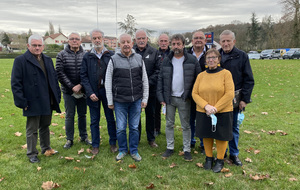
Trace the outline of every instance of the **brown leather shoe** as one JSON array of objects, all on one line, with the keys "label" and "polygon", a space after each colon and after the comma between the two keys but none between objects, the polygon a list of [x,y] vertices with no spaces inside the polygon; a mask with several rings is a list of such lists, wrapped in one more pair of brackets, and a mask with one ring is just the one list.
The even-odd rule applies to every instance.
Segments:
[{"label": "brown leather shoe", "polygon": [[149,144],[152,148],[155,148],[159,146],[154,142],[156,141],[152,141],[147,143]]},{"label": "brown leather shoe", "polygon": [[93,155],[97,155],[99,152],[99,147],[93,147],[92,152]]},{"label": "brown leather shoe", "polygon": [[117,146],[116,145],[112,145],[111,144],[110,149],[112,153],[116,153],[118,150]]}]

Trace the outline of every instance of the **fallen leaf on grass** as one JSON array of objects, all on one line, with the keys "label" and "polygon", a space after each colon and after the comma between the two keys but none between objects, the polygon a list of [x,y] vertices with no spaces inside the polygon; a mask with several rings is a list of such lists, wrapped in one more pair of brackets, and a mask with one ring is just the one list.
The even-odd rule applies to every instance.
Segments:
[{"label": "fallen leaf on grass", "polygon": [[215,184],[212,182],[205,182],[204,184],[209,186]]},{"label": "fallen leaf on grass", "polygon": [[252,160],[251,159],[247,157],[245,160],[247,162],[252,163]]},{"label": "fallen leaf on grass", "polygon": [[54,116],[56,116],[61,115],[59,113],[55,113]]},{"label": "fallen leaf on grass", "polygon": [[54,126],[58,126],[58,124],[57,123],[53,123],[50,125]]},{"label": "fallen leaf on grass", "polygon": [[15,127],[13,125],[9,125],[9,127]]},{"label": "fallen leaf on grass", "polygon": [[76,162],[80,163],[81,161],[80,160],[76,160]]},{"label": "fallen leaf on grass", "polygon": [[201,163],[196,163],[196,166],[200,167],[198,168],[203,168],[203,164]]},{"label": "fallen leaf on grass", "polygon": [[173,168],[176,166],[177,166],[174,162],[168,167]]},{"label": "fallen leaf on grass", "polygon": [[227,173],[229,174],[225,174],[225,177],[231,177],[232,175],[232,173]]},{"label": "fallen leaf on grass", "polygon": [[40,171],[42,168],[41,167],[37,167],[37,171]]},{"label": "fallen leaf on grass", "polygon": [[154,189],[154,185],[155,184],[151,183],[145,188],[148,189]]},{"label": "fallen leaf on grass", "polygon": [[268,115],[268,112],[261,112],[262,115]]},{"label": "fallen leaf on grass", "polygon": [[0,178],[0,182],[1,182],[5,179],[4,178],[5,177]]},{"label": "fallen leaf on grass", "polygon": [[271,178],[270,177],[267,173],[266,175],[261,175],[257,174],[253,176],[250,174],[250,176],[249,174],[250,178],[256,181],[258,180],[262,180],[267,178]]},{"label": "fallen leaf on grass", "polygon": [[135,169],[136,167],[137,166],[133,163],[134,164],[131,164],[127,167]]},{"label": "fallen leaf on grass", "polygon": [[23,133],[17,132],[13,134],[16,134],[14,135],[20,137],[22,134]]},{"label": "fallen leaf on grass", "polygon": [[298,181],[298,179],[294,178],[289,178],[289,181]]},{"label": "fallen leaf on grass", "polygon": [[91,153],[92,153],[92,150],[90,149],[86,149],[86,152]]},{"label": "fallen leaf on grass", "polygon": [[156,154],[152,154],[153,157],[158,156]]},{"label": "fallen leaf on grass", "polygon": [[120,171],[123,171],[123,168],[121,166]]},{"label": "fallen leaf on grass", "polygon": [[253,132],[246,130],[243,131],[247,134],[251,134]]},{"label": "fallen leaf on grass", "polygon": [[254,150],[254,154],[259,154],[260,152],[260,150]]},{"label": "fallen leaf on grass", "polygon": [[246,175],[246,171],[244,170],[243,169],[242,173],[245,177]]},{"label": "fallen leaf on grass", "polygon": [[163,177],[159,175],[155,176],[159,179],[161,179]]},{"label": "fallen leaf on grass", "polygon": [[65,126],[63,126],[62,129],[65,130]]},{"label": "fallen leaf on grass", "polygon": [[45,151],[44,155],[46,156],[50,156],[54,154],[56,154],[54,149],[49,149]]},{"label": "fallen leaf on grass", "polygon": [[52,131],[50,131],[50,135],[54,135],[55,133]]},{"label": "fallen leaf on grass", "polygon": [[60,118],[64,119],[66,117],[64,115],[60,115]]},{"label": "fallen leaf on grass", "polygon": [[79,155],[84,152],[84,148],[82,148],[78,151],[78,155]]},{"label": "fallen leaf on grass", "polygon": [[254,150],[255,149],[251,147],[248,149],[246,149],[246,152],[250,153],[250,152]]},{"label": "fallen leaf on grass", "polygon": [[178,155],[180,156],[184,155],[184,152],[183,151],[179,151]]},{"label": "fallen leaf on grass", "polygon": [[0,149],[0,152],[2,152],[2,149]]},{"label": "fallen leaf on grass", "polygon": [[2,93],[1,97],[4,98],[5,97]]},{"label": "fallen leaf on grass", "polygon": [[280,132],[280,135],[283,136],[287,135],[287,133],[285,132]]},{"label": "fallen leaf on grass", "polygon": [[122,160],[118,160],[117,163],[122,163]]},{"label": "fallen leaf on grass", "polygon": [[70,157],[65,157],[65,160],[74,160],[74,158]]},{"label": "fallen leaf on grass", "polygon": [[0,117],[0,121],[1,120],[4,118]]},{"label": "fallen leaf on grass", "polygon": [[15,115],[15,113],[11,113],[11,116]]},{"label": "fallen leaf on grass", "polygon": [[54,188],[58,188],[61,186],[59,184],[55,183],[52,181],[46,181],[48,182],[43,182],[42,186],[41,187],[45,190],[50,190]]},{"label": "fallen leaf on grass", "polygon": [[261,132],[267,132],[265,130],[261,129]]},{"label": "fallen leaf on grass", "polygon": [[222,168],[221,172],[224,173],[230,172],[230,169],[226,168]]},{"label": "fallen leaf on grass", "polygon": [[277,134],[276,133],[275,131],[268,131],[268,134],[273,135]]},{"label": "fallen leaf on grass", "polygon": [[76,170],[80,170],[80,168],[76,167],[73,168]]},{"label": "fallen leaf on grass", "polygon": [[198,151],[194,151],[194,154],[198,154]]}]

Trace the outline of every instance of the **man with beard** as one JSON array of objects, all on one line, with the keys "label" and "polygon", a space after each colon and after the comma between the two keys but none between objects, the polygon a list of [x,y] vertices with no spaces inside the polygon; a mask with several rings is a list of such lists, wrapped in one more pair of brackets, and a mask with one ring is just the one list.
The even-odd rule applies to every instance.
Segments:
[{"label": "man with beard", "polygon": [[130,35],[126,34],[122,34],[119,38],[119,44],[122,52],[117,52],[111,59],[108,66],[106,76],[105,87],[107,91],[107,95],[108,105],[110,109],[115,109],[117,124],[117,135],[119,147],[119,153],[116,157],[117,161],[121,160],[128,152],[126,128],[127,130],[127,122],[129,127],[129,150],[132,158],[136,161],[141,161],[141,157],[138,152],[139,135],[138,128],[139,121],[140,119],[141,109],[147,106],[148,95],[149,91],[147,74],[144,62],[141,56],[132,50],[133,43]]},{"label": "man with beard", "polygon": [[59,81],[60,81],[64,99],[66,115],[65,122],[65,129],[67,141],[63,147],[67,149],[73,147],[74,131],[74,119],[77,107],[77,109],[79,134],[81,139],[80,141],[85,143],[89,145],[93,144],[88,139],[86,128],[86,113],[87,109],[86,100],[84,93],[84,89],[80,83],[80,74],[81,64],[83,57],[85,53],[81,45],[81,38],[79,34],[73,31],[68,38],[68,44],[65,49],[58,53],[56,60],[56,69]]},{"label": "man with beard", "polygon": [[[238,157],[239,153],[238,145],[239,139],[239,126],[237,122],[238,117],[238,113],[243,110],[244,110],[247,104],[251,102],[251,96],[254,85],[254,79],[251,67],[248,56],[246,53],[240,50],[235,47],[235,41],[236,43],[235,35],[232,31],[228,30],[224,30],[220,35],[220,43],[222,48],[219,51],[221,55],[221,67],[225,68],[231,72],[235,87],[235,91],[240,90],[241,97],[238,106],[234,107],[233,116],[233,139],[229,143],[229,150],[230,154],[229,158],[234,164],[238,166],[242,166],[242,163]],[[227,156],[225,153],[225,157]]]},{"label": "man with beard", "polygon": [[[156,97],[156,93],[157,79],[159,71],[159,62],[158,51],[152,47],[146,42],[148,42],[148,38],[145,31],[143,30],[138,30],[135,35],[135,39],[136,45],[132,48],[136,51],[135,52],[141,55],[145,64],[146,69],[149,83],[149,94],[148,105],[145,109],[146,117],[146,129],[148,144],[152,147],[158,147],[158,146],[155,142],[155,137],[154,133],[155,129],[155,113]],[[139,127],[140,139],[141,137],[141,121]]]},{"label": "man with beard", "polygon": [[85,54],[83,58],[81,72],[81,82],[85,89],[87,98],[87,104],[90,108],[90,112],[91,124],[90,124],[92,139],[92,153],[95,155],[99,153],[100,137],[100,132],[99,128],[101,101],[103,107],[107,123],[107,127],[109,136],[110,151],[114,153],[117,152],[116,141],[117,140],[116,133],[116,126],[113,111],[108,108],[105,88],[104,86],[106,69],[113,52],[107,50],[104,45],[104,39],[103,41],[104,34],[100,29],[95,29],[90,33],[93,45],[94,46],[91,51]]},{"label": "man with beard", "polygon": [[[158,51],[158,56],[160,60],[160,64],[161,64],[164,58],[169,55],[170,51],[169,44],[170,44],[169,37],[167,34],[163,33],[161,34],[160,35],[158,41],[159,48]],[[159,101],[157,99],[156,103],[155,114],[155,136],[161,134],[161,105]]]},{"label": "man with beard", "polygon": [[176,109],[178,109],[181,125],[183,137],[183,142],[184,160],[188,161],[192,161],[191,150],[190,146],[191,136],[191,131],[189,123],[190,114],[191,98],[191,94],[194,82],[197,76],[201,71],[198,60],[192,55],[187,53],[184,49],[184,37],[180,34],[174,34],[171,38],[171,43],[172,51],[163,61],[161,67],[160,73],[158,78],[157,93],[157,97],[161,104],[166,106],[166,130],[167,150],[163,153],[162,157],[166,158],[171,156],[174,152],[174,129],[175,117]]},{"label": "man with beard", "polygon": [[[205,54],[208,49],[208,48],[206,45],[206,38],[204,32],[203,32],[199,30],[195,30],[197,31],[193,32],[192,39],[192,45],[193,45],[188,51],[188,52],[196,57],[200,65],[202,71],[205,71]],[[195,129],[196,109],[196,105],[193,99],[191,101],[191,112],[190,116],[191,136],[191,147],[194,148],[196,143],[195,136]],[[203,155],[204,153],[204,149],[203,140],[201,137],[200,142],[200,150]]]}]

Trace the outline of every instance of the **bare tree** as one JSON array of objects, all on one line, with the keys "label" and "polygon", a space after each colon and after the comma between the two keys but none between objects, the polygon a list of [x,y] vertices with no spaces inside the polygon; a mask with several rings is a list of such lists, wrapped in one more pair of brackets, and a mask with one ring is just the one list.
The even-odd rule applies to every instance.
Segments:
[{"label": "bare tree", "polygon": [[293,21],[292,29],[293,33],[293,40],[292,38],[293,45],[294,47],[298,47],[300,44],[300,12],[299,14],[300,6],[300,0],[280,0],[280,2],[283,6],[283,10],[285,14],[284,17],[285,19]]}]

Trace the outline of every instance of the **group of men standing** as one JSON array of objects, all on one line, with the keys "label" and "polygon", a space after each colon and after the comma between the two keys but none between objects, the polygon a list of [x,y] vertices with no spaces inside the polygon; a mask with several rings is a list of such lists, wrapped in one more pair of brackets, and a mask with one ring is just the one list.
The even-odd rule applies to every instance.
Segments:
[{"label": "group of men standing", "polygon": [[[119,152],[115,160],[121,160],[129,151],[132,158],[138,162],[142,159],[138,152],[138,146],[141,135],[141,109],[145,107],[147,141],[151,147],[158,147],[154,139],[161,131],[161,105],[166,107],[166,131],[167,148],[162,157],[170,157],[174,152],[174,127],[176,108],[178,111],[182,129],[184,158],[187,162],[192,160],[191,147],[195,147],[195,118],[196,112],[195,103],[191,97],[191,93],[195,79],[200,72],[206,69],[204,55],[207,50],[205,34],[201,31],[194,31],[192,38],[192,47],[186,51],[184,37],[180,34],[175,34],[171,38],[166,34],[161,34],[158,39],[159,49],[155,49],[148,44],[148,38],[145,30],[138,30],[135,35],[135,46],[130,35],[122,34],[118,39],[120,50],[113,52],[106,49],[104,45],[104,33],[97,28],[90,32],[93,48],[85,54],[81,46],[81,38],[79,34],[74,32],[70,34],[66,48],[57,55],[55,70],[51,59],[42,53],[44,46],[43,38],[38,35],[32,35],[28,41],[28,51],[15,59],[12,74],[12,89],[16,106],[23,109],[23,115],[27,117],[26,131],[27,143],[27,155],[31,163],[39,162],[36,146],[37,142],[37,132],[39,131],[42,153],[49,151],[53,154],[58,153],[50,145],[49,126],[51,122],[52,109],[59,112],[60,92],[57,80],[61,83],[61,87],[65,104],[66,117],[65,119],[66,141],[64,148],[71,148],[74,142],[74,117],[77,110],[80,141],[93,146],[92,153],[95,155],[99,153],[100,137],[99,123],[101,102],[104,110],[108,130],[110,149],[112,153]],[[242,89],[242,100],[238,109],[234,110],[233,135],[233,142],[229,142],[230,158],[235,165],[243,165],[238,157],[239,126],[237,124],[237,117],[238,111],[243,109],[249,102],[254,83],[253,77],[249,60],[245,53],[234,46],[235,42],[234,33],[227,30],[220,35],[221,53],[222,57],[221,66],[227,69],[232,73],[236,89]],[[88,138],[86,128],[86,120],[87,104],[90,110],[92,142]],[[127,144],[127,136],[126,132],[127,122],[129,127],[129,150]],[[205,151],[201,139],[200,148],[201,152]]]}]

